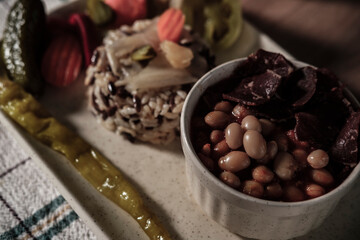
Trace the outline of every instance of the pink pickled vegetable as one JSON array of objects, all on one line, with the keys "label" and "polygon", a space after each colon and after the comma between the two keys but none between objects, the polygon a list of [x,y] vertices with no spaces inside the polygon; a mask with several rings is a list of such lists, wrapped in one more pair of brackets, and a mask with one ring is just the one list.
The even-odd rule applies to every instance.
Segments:
[{"label": "pink pickled vegetable", "polygon": [[42,74],[45,80],[49,83],[55,86],[60,87],[64,87],[76,80],[80,73],[82,64],[82,57],[81,48],[80,44],[78,40],[74,35],[68,33],[59,36],[51,41],[50,45],[47,49],[42,60]]},{"label": "pink pickled vegetable", "polygon": [[183,28],[185,21],[185,17],[182,12],[182,11],[178,9],[170,8],[161,15],[157,25],[158,34],[160,41],[169,40],[169,41],[178,42],[180,38]]},{"label": "pink pickled vegetable", "polygon": [[81,39],[83,51],[84,58],[85,62],[85,66],[86,66],[90,65],[91,61],[91,57],[93,52],[100,42],[99,41],[95,32],[95,26],[91,19],[86,15],[84,14],[79,14],[77,13],[70,16],[68,22],[69,20],[70,25],[74,26],[76,29],[80,39]]},{"label": "pink pickled vegetable", "polygon": [[128,24],[128,25],[132,24],[135,20],[142,19],[146,18],[147,12],[146,0],[105,0],[105,3],[111,7],[114,11],[116,13],[116,17],[115,26],[117,27],[124,24]]}]

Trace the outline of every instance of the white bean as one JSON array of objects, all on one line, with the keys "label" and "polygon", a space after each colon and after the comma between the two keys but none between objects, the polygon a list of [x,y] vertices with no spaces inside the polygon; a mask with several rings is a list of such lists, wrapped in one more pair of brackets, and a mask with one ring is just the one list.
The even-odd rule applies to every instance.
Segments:
[{"label": "white bean", "polygon": [[211,145],[209,143],[205,143],[207,144],[204,144],[201,150],[201,153],[208,157],[212,156],[211,155]]},{"label": "white bean", "polygon": [[261,125],[259,121],[256,117],[252,115],[248,115],[243,119],[241,123],[241,127],[246,130],[254,130],[260,132],[262,131],[262,129]]},{"label": "white bean", "polygon": [[244,182],[243,187],[243,193],[244,193],[251,196],[259,198],[263,197],[264,193],[264,189],[262,185],[260,183],[253,180],[248,180]]},{"label": "white bean", "polygon": [[253,169],[252,174],[253,179],[261,183],[269,183],[273,180],[274,176],[274,174],[270,169],[263,165],[260,165]]},{"label": "white bean", "polygon": [[282,133],[276,135],[274,140],[275,140],[278,146],[278,148],[280,151],[284,151],[284,152],[288,151],[289,145],[288,139],[286,135]]},{"label": "white bean", "polygon": [[219,102],[215,105],[214,110],[217,111],[221,111],[227,113],[231,113],[233,108],[232,104],[230,102],[224,101],[220,101],[222,102]]},{"label": "white bean", "polygon": [[274,171],[279,178],[283,180],[290,180],[294,177],[297,166],[295,161],[292,155],[286,152],[279,152],[274,161]]},{"label": "white bean", "polygon": [[307,158],[308,154],[304,149],[298,148],[294,150],[293,150],[292,154],[298,165],[301,169],[305,168],[307,165]]},{"label": "white bean", "polygon": [[252,112],[245,107],[239,104],[235,106],[232,111],[233,116],[234,116],[239,119],[241,120]]},{"label": "white bean", "polygon": [[314,169],[310,170],[310,176],[314,182],[315,182],[323,186],[328,186],[332,184],[333,184],[334,180],[333,176],[325,169]]},{"label": "white bean", "polygon": [[306,195],[310,197],[310,198],[314,198],[324,195],[326,191],[325,190],[323,187],[317,184],[311,184],[307,185],[305,189]]},{"label": "white bean", "polygon": [[278,183],[273,183],[266,186],[265,192],[265,196],[271,199],[278,199],[282,196],[283,192],[281,185]]},{"label": "white bean", "polygon": [[243,136],[244,132],[240,124],[234,122],[228,125],[225,130],[225,136],[226,142],[231,149],[236,149],[242,146],[243,142]]},{"label": "white bean", "polygon": [[274,159],[278,152],[278,147],[276,142],[275,141],[271,141],[267,143],[267,151],[265,155],[262,159],[257,160],[258,163],[263,164],[267,164],[270,160]]},{"label": "white bean", "polygon": [[262,130],[262,134],[266,137],[272,134],[272,133],[275,129],[276,127],[274,123],[269,120],[265,119],[259,119],[259,121],[261,125]]},{"label": "white bean", "polygon": [[210,135],[210,140],[213,144],[217,144],[218,143],[224,139],[224,132],[220,130],[213,130]]},{"label": "white bean", "polygon": [[240,181],[239,177],[238,177],[234,174],[230,172],[226,171],[225,171],[220,174],[220,178],[223,182],[231,187],[236,188],[240,187],[241,182]]},{"label": "white bean", "polygon": [[312,168],[317,169],[323,168],[327,165],[329,161],[329,157],[327,153],[323,150],[322,149],[318,149],[313,151],[308,155],[307,160],[307,161]]},{"label": "white bean", "polygon": [[266,142],[262,135],[257,131],[253,130],[250,130],[246,131],[243,138],[243,142],[244,148],[246,152],[251,158],[258,159],[262,159],[265,155],[267,151],[267,147]]},{"label": "white bean", "polygon": [[247,168],[250,164],[251,163],[249,158],[247,154],[245,152],[239,151],[232,151],[219,159],[219,167],[223,170],[225,170],[233,172],[237,172]]},{"label": "white bean", "polygon": [[285,187],[283,194],[285,200],[290,202],[294,202],[301,201],[305,200],[305,198],[304,194],[300,189],[293,185],[292,185]]},{"label": "white bean", "polygon": [[220,111],[212,111],[205,116],[205,123],[209,125],[211,127],[215,129],[224,129],[227,125],[230,119],[228,114],[225,113]]},{"label": "white bean", "polygon": [[225,155],[226,154],[230,151],[230,149],[225,140],[225,139],[221,141],[215,145],[213,150],[214,154],[214,157],[217,158],[218,158]]}]

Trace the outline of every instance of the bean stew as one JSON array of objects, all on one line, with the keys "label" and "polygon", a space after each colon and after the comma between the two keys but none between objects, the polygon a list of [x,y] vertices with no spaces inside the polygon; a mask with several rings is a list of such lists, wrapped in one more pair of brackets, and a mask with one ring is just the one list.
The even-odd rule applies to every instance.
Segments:
[{"label": "bean stew", "polygon": [[336,187],[348,176],[359,161],[358,156],[360,113],[344,93],[344,87],[333,73],[326,69],[308,66],[300,68],[295,67],[289,60],[279,54],[258,50],[239,65],[230,77],[207,89],[199,101],[193,114],[191,125],[191,137],[194,148],[200,160],[208,170],[229,186],[251,196],[269,200],[295,202],[322,196]]}]

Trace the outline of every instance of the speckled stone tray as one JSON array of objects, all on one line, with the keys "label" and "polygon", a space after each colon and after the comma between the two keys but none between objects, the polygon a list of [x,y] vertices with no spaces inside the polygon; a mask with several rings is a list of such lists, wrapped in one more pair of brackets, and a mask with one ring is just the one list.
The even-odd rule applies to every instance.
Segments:
[{"label": "speckled stone tray", "polygon": [[[241,237],[231,233],[204,214],[196,204],[188,192],[185,174],[185,164],[179,138],[169,146],[156,146],[141,143],[133,144],[125,140],[120,136],[106,130],[98,123],[88,110],[85,88],[80,80],[67,88],[60,90],[55,88],[47,87],[45,96],[40,100],[57,119],[75,131],[101,152],[126,175],[142,194],[145,200],[145,204],[158,216],[164,225],[170,232],[174,239],[242,239]],[[42,170],[79,215],[100,239],[147,239],[147,237],[133,219],[125,212],[100,194],[83,179],[65,158],[35,141],[10,121],[1,111],[0,120],[17,140],[22,148],[28,152]],[[356,211],[351,210],[351,202],[360,202],[360,188],[359,183],[351,194],[342,201],[348,204],[340,204],[338,208],[320,228],[304,238],[325,239],[349,239],[355,236],[345,234],[356,224]],[[237,51],[240,57],[247,55],[256,48],[260,47],[270,51],[280,52],[291,58],[287,53],[265,35],[257,33],[249,24],[245,23],[245,27],[242,35],[239,40]],[[60,16],[65,16],[71,11],[83,8],[83,3],[78,2],[57,10],[54,14]],[[339,218],[344,219],[342,223]]]}]

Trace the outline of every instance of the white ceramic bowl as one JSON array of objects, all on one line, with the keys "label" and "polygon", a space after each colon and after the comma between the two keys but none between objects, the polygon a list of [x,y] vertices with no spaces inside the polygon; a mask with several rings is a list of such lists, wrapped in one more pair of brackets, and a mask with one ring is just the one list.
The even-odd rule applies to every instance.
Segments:
[{"label": "white ceramic bowl", "polygon": [[[193,112],[200,98],[208,87],[213,85],[230,76],[238,64],[246,59],[244,58],[231,61],[219,66],[206,74],[197,82],[188,95],[184,105],[181,120],[181,138],[183,151],[186,159],[186,172],[189,187],[198,205],[210,216],[216,221],[230,230],[230,231],[245,237],[260,239],[287,239],[303,235],[318,227],[333,210],[342,197],[349,191],[360,173],[360,163],[356,167],[343,183],[330,192],[320,197],[314,199],[298,202],[283,202],[271,201],[255,198],[242,193],[224,184],[205,167],[198,158],[191,141],[190,134],[190,125]],[[293,61],[293,64],[297,67],[304,67],[304,63]]]}]

